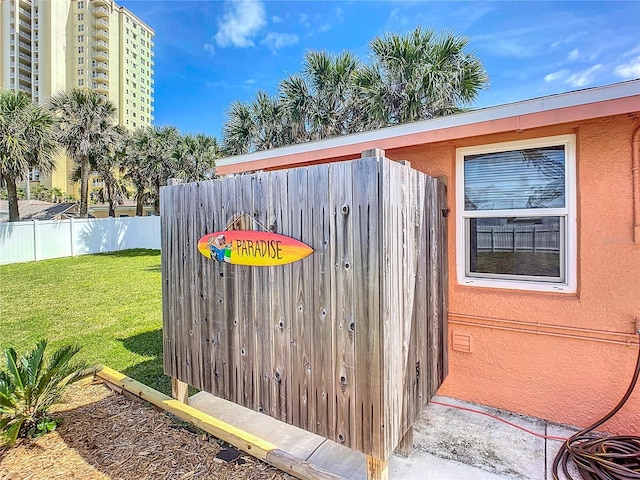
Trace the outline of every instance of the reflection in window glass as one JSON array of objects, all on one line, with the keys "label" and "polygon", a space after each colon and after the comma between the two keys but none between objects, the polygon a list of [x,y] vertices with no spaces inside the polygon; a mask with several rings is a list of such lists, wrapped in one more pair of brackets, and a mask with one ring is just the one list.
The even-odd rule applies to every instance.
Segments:
[{"label": "reflection in window glass", "polygon": [[464,156],[465,211],[514,209],[557,208],[565,207],[565,155],[564,146],[555,146]]},{"label": "reflection in window glass", "polygon": [[467,276],[519,275],[523,281],[529,276],[533,280],[545,279],[549,280],[564,281],[562,251],[564,223],[564,217],[554,216],[550,217],[514,217],[472,218],[467,219]]}]

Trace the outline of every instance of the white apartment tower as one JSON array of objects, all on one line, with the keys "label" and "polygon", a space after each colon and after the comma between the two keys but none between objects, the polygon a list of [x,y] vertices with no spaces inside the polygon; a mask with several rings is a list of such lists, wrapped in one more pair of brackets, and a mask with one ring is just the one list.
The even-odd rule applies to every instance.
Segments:
[{"label": "white apartment tower", "polygon": [[[0,0],[0,88],[28,92],[37,103],[45,104],[52,95],[60,91],[75,88],[88,88],[107,98],[116,105],[120,124],[129,129],[149,125],[153,122],[153,30],[129,11],[110,0]],[[72,193],[78,188],[70,182],[69,178],[73,164],[61,155],[56,171],[51,178],[33,178],[49,188],[59,187],[63,192]]]}]

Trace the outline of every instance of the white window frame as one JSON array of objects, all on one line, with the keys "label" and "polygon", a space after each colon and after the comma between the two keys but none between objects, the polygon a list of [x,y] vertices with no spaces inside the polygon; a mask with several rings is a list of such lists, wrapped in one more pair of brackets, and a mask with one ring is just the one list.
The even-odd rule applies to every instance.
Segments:
[{"label": "white window frame", "polygon": [[[577,226],[576,203],[576,135],[569,134],[528,140],[505,142],[469,147],[457,148],[456,153],[456,252],[457,280],[460,285],[506,289],[548,292],[575,293],[577,289]],[[464,190],[464,156],[562,145],[565,150],[565,208],[480,210],[465,211]],[[524,279],[520,280],[514,276],[509,275],[500,276],[487,274],[484,278],[481,273],[471,276],[467,274],[466,222],[467,218],[496,217],[532,217],[557,216],[567,219],[561,225],[561,233],[564,229],[563,248],[560,255],[561,267],[564,271],[564,280],[559,282],[555,279],[552,281]]]}]

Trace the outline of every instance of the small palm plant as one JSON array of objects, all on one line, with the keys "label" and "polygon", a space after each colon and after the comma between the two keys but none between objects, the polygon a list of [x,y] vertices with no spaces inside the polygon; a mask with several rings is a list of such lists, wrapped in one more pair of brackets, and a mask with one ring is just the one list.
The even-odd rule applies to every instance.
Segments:
[{"label": "small palm plant", "polygon": [[5,352],[6,370],[0,370],[0,446],[13,446],[18,438],[37,437],[55,429],[58,421],[48,416],[48,410],[59,398],[66,387],[86,376],[96,372],[96,367],[86,368],[70,365],[70,361],[81,349],[76,346],[64,346],[56,350],[45,365],[44,354],[47,344],[47,340],[40,340],[35,348],[27,354],[19,357],[13,348],[7,348]]}]

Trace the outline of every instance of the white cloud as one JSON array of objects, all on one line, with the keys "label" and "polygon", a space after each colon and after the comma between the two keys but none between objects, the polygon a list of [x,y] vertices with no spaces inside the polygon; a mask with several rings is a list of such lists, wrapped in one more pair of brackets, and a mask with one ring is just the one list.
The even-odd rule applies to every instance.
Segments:
[{"label": "white cloud", "polygon": [[639,45],[634,48],[628,51],[624,52],[623,57],[626,57],[636,55],[640,53],[640,45]]},{"label": "white cloud", "polygon": [[336,7],[334,11],[334,17],[337,21],[342,22],[344,21],[343,11],[340,7]]},{"label": "white cloud", "polygon": [[598,71],[603,67],[602,64],[597,64],[590,68],[573,74],[568,77],[565,82],[573,87],[583,87],[588,85],[592,83],[594,79],[594,73]]},{"label": "white cloud", "polygon": [[271,19],[274,24],[278,24],[278,23],[282,22],[282,18],[279,17],[275,15],[271,17]]},{"label": "white cloud", "polygon": [[573,61],[578,59],[579,57],[579,50],[577,49],[575,49],[571,51],[568,56],[568,60]]},{"label": "white cloud", "polygon": [[554,72],[549,74],[544,77],[545,82],[549,83],[555,81],[565,79],[569,72],[568,70],[559,70],[561,71]]},{"label": "white cloud", "polygon": [[552,49],[553,48],[557,48],[559,46],[570,43],[574,42],[577,38],[583,36],[587,34],[587,32],[577,32],[566,37],[551,44]]},{"label": "white cloud", "polygon": [[505,39],[498,39],[492,46],[493,53],[500,56],[516,58],[529,58],[535,56],[538,50],[537,46],[530,43],[526,45],[517,40],[503,38]]},{"label": "white cloud", "polygon": [[640,78],[640,56],[633,59],[627,63],[616,66],[614,70],[615,74],[625,79]]},{"label": "white cloud", "polygon": [[210,54],[214,54],[215,53],[215,49],[214,46],[208,43],[205,43],[203,46],[204,50],[210,53]]},{"label": "white cloud", "polygon": [[307,14],[301,13],[299,16],[299,21],[303,26],[308,27],[310,26],[309,18]]},{"label": "white cloud", "polygon": [[266,24],[266,13],[264,5],[260,0],[239,0],[226,3],[227,11],[219,21],[219,29],[215,36],[215,40],[220,47],[234,46],[237,47],[247,47],[254,46],[253,39],[257,34]]},{"label": "white cloud", "polygon": [[325,32],[331,29],[332,28],[331,24],[327,23],[325,24],[323,24],[318,27],[318,32]]},{"label": "white cloud", "polygon": [[261,44],[265,45],[273,51],[279,50],[284,47],[296,44],[299,40],[298,36],[294,34],[287,34],[283,33],[269,32],[264,38],[261,42]]}]

